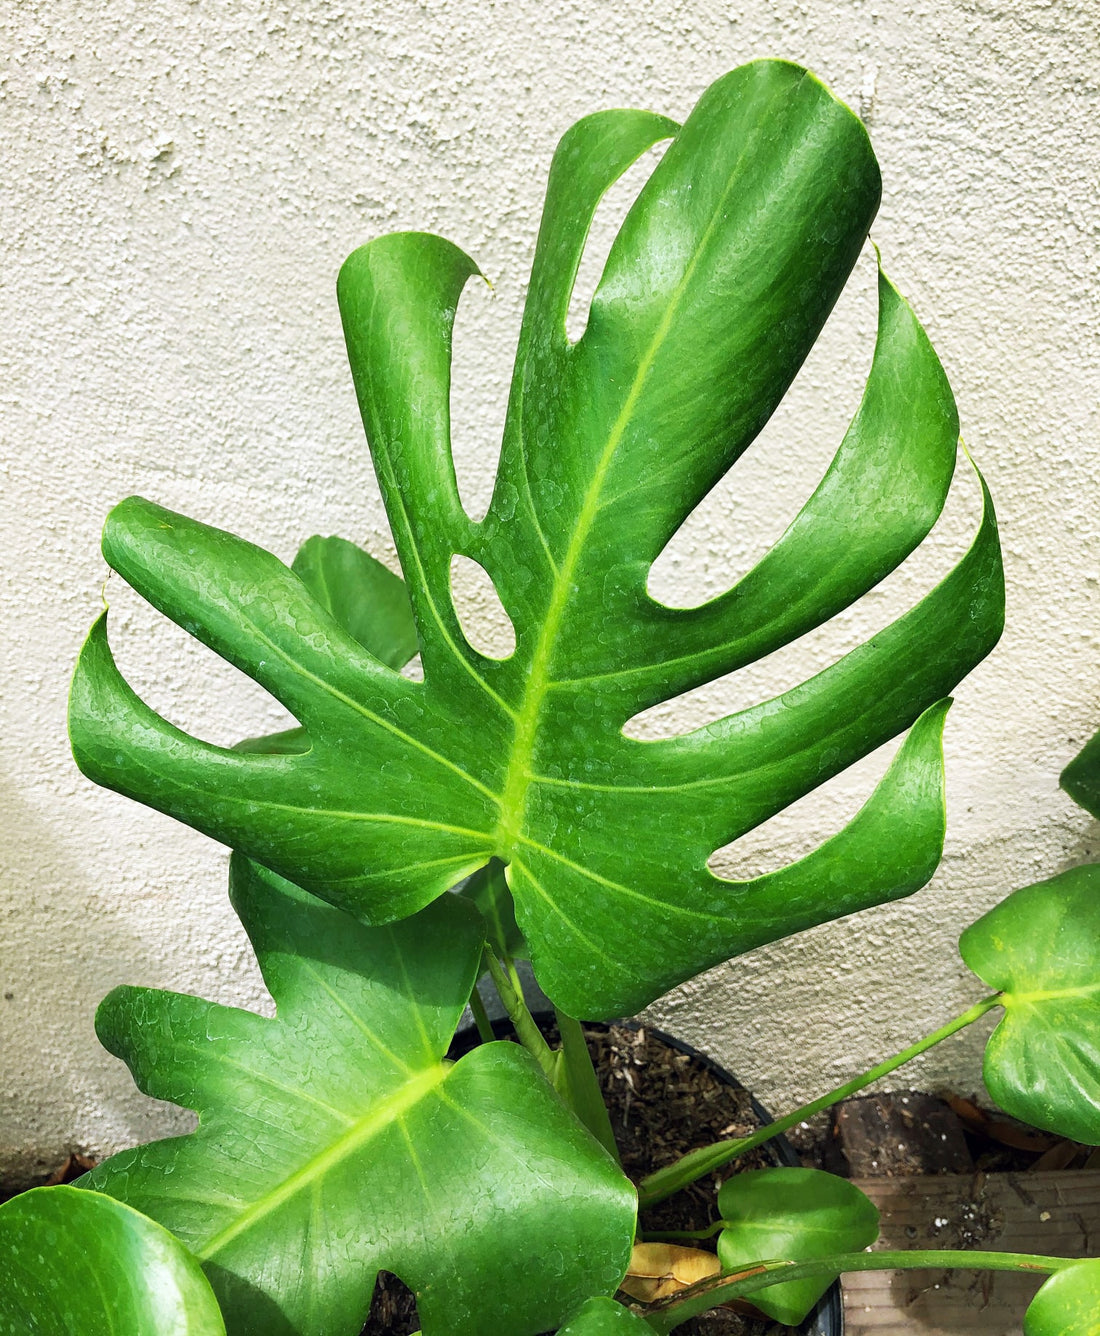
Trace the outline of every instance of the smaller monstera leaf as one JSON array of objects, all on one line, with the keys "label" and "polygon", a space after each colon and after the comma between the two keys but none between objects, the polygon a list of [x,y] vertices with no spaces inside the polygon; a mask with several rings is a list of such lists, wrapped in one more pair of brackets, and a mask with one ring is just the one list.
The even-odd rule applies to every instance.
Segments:
[{"label": "smaller monstera leaf", "polygon": [[1100,1336],[1100,1260],[1092,1259],[1076,1263],[1056,1272],[1044,1283],[1028,1308],[1024,1318],[1024,1336]]},{"label": "smaller monstera leaf", "polygon": [[1077,756],[1065,767],[1060,777],[1060,784],[1070,797],[1094,817],[1100,818],[1100,732],[1088,742]]},{"label": "smaller monstera leaf", "polygon": [[[472,522],[461,506],[450,447],[451,344],[455,311],[476,264],[443,238],[409,231],[373,239],[346,260],[337,287],[353,378],[420,641],[424,681],[408,682],[347,632],[334,605],[256,546],[136,498],[109,515],[102,544],[107,561],[152,604],[272,692],[308,733],[279,756],[226,751],[187,735],[144,705],[118,672],[102,619],[89,636],[74,680],[70,726],[75,758],[89,777],[182,819],[360,918],[380,924],[415,912],[496,857],[503,864],[538,982],[561,1010],[584,1019],[631,1013],[697,972],[772,940],[917,890],[932,876],[942,850],[942,700],[997,641],[1003,621],[1003,571],[989,496],[974,543],[944,580],[901,617],[806,681],[683,736],[643,742],[623,730],[640,713],[762,659],[840,614],[905,561],[938,521],[956,465],[959,420],[945,372],[910,306],[881,274],[876,345],[863,397],[821,483],[775,545],[731,589],[697,608],[668,608],[648,593],[649,571],[686,518],[752,444],[803,364],[862,250],[882,186],[864,125],[804,68],[758,60],[716,80],[682,126],[641,110],[590,115],[567,132],[553,160],[522,325],[494,495],[484,519]],[[895,766],[851,826],[797,863],[757,878],[727,881],[710,870],[711,856],[903,731],[912,730]],[[568,339],[565,319],[590,225],[604,192],[650,147],[672,140],[622,224],[577,342]],[[488,660],[465,638],[449,581],[455,554],[484,567],[517,634],[513,654]]]},{"label": "smaller monstera leaf", "polygon": [[635,1193],[610,1158],[567,1112],[524,1051],[510,1043],[486,1043],[455,1063],[442,1060],[477,974],[485,937],[477,911],[453,895],[395,926],[369,928],[236,855],[231,893],[277,1007],[275,1020],[176,994],[127,987],[109,994],[96,1018],[105,1047],[125,1059],[144,1092],[198,1111],[197,1131],[120,1154],[95,1169],[85,1181],[150,1215],[177,1234],[202,1262],[222,1306],[230,1336],[357,1336],[366,1317],[378,1268],[395,1272],[416,1291],[424,1334],[529,1336],[553,1327],[590,1295],[613,1292],[629,1259],[636,1209]]},{"label": "smaller monstera leaf", "polygon": [[0,1332],[12,1336],[225,1336],[225,1328],[215,1296],[195,1257],[168,1230],[112,1197],[61,1185],[31,1190],[0,1205]]},{"label": "smaller monstera leaf", "polygon": [[571,1320],[559,1330],[558,1336],[653,1336],[654,1329],[642,1318],[611,1299],[599,1297],[588,1300]]},{"label": "smaller monstera leaf", "polygon": [[1000,991],[1004,1015],[988,1041],[984,1060],[984,1079],[991,1096],[1009,1113],[1035,1126],[1086,1144],[1100,1144],[1100,864],[1089,864],[1014,892],[963,932],[959,949],[966,964],[987,984]]},{"label": "smaller monstera leaf", "polygon": [[396,670],[403,668],[418,652],[417,632],[410,599],[404,581],[360,547],[338,536],[313,536],[302,545],[290,567],[334,620],[379,661]]},{"label": "smaller monstera leaf", "polygon": [[[719,1188],[718,1209],[727,1226],[718,1237],[718,1255],[724,1269],[732,1270],[765,1260],[807,1261],[868,1247],[877,1238],[879,1215],[873,1203],[850,1182],[819,1170],[782,1167],[735,1174]],[[801,1322],[836,1277],[811,1278],[774,1285],[753,1294],[752,1303],[771,1318],[793,1326]]]}]

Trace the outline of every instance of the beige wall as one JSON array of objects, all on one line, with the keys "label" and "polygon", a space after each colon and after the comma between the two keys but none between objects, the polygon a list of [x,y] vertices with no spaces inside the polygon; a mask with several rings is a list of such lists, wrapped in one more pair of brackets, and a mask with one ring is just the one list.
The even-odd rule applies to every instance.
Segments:
[{"label": "beige wall", "polygon": [[[655,1007],[652,1014],[728,1062],[772,1105],[816,1091],[939,1023],[979,992],[955,960],[957,929],[1012,887],[1100,852],[1096,828],[1056,790],[1057,771],[1100,721],[1100,457],[1097,247],[1100,164],[1100,42],[1094,0],[764,3],[422,0],[215,3],[211,0],[20,0],[0,17],[2,310],[3,576],[0,940],[0,1156],[11,1166],[26,1149],[49,1161],[71,1144],[102,1151],[173,1125],[173,1115],[134,1094],[124,1069],[97,1049],[90,1018],[103,992],[126,980],[260,1006],[263,992],[224,894],[225,851],[199,836],[80,779],[63,736],[67,677],[106,576],[96,537],[108,506],[133,491],[246,535],[289,560],[302,536],[337,531],[392,557],[346,369],[333,291],[340,260],[367,237],[403,226],[441,231],[472,252],[496,287],[472,292],[459,317],[456,402],[458,464],[473,502],[487,498],[494,438],[547,166],[557,137],[578,116],[606,105],[641,105],[682,117],[711,78],[748,58],[768,53],[806,62],[866,116],[884,170],[885,202],[874,232],[889,271],[925,320],[957,391],[967,440],[989,476],[1004,527],[1009,627],[997,653],[961,687],[948,727],[950,826],[946,859],[933,885],[911,901],[822,929],[717,970]],[[663,560],[658,587],[688,597],[722,589],[777,534],[815,483],[857,400],[874,333],[870,266],[863,263],[814,357],[767,436]],[[145,611],[115,576],[107,585],[122,666],[154,706],[216,742],[272,725],[279,713],[260,691]],[[974,491],[965,484],[927,552],[835,627],[676,707],[678,728],[795,681],[905,607],[964,543]],[[878,755],[755,836],[728,866],[763,867],[797,856],[853,812],[888,758]],[[915,1079],[972,1089],[978,1080],[978,1035],[931,1055]]]}]

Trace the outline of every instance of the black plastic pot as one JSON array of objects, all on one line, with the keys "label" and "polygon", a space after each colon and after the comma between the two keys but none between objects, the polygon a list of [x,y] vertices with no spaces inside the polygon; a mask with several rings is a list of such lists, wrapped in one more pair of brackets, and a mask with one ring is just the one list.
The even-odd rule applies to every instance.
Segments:
[{"label": "black plastic pot", "polygon": [[[702,1065],[722,1084],[747,1094],[753,1114],[762,1125],[773,1122],[772,1116],[736,1077],[707,1055],[657,1027],[646,1025],[645,1029],[665,1044]],[[840,1284],[838,1280],[825,1294],[799,1329],[801,1336],[843,1336],[844,1324]],[[799,1167],[801,1162],[793,1147],[782,1134],[764,1143],[779,1166]],[[449,1056],[459,1057],[479,1043],[476,1029],[472,1023],[462,1027],[457,1033]],[[513,1034],[511,1022],[506,1017],[492,1020],[492,1029],[497,1038]],[[535,1011],[534,1018],[541,1028],[556,1024],[553,1012]],[[635,1021],[617,1022],[628,1028],[641,1028]],[[586,1023],[589,1028],[605,1028],[595,1023]]]}]

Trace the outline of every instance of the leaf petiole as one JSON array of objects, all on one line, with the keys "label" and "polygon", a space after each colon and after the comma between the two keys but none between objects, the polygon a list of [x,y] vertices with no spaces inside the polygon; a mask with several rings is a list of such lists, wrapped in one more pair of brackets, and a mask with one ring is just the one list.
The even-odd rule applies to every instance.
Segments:
[{"label": "leaf petiole", "polygon": [[958,1250],[897,1250],[892,1251],[844,1253],[804,1262],[769,1260],[700,1282],[644,1311],[643,1317],[655,1331],[663,1336],[691,1318],[736,1298],[745,1298],[772,1285],[813,1277],[863,1271],[960,1268],[1049,1274],[1073,1265],[1081,1259],[1006,1252]]},{"label": "leaf petiole", "polygon": [[475,981],[468,1003],[480,1040],[484,1043],[494,1042],[495,1037],[490,1020],[483,1001],[478,990],[478,986]]},{"label": "leaf petiole", "polygon": [[997,993],[982,1000],[948,1023],[864,1073],[743,1138],[722,1141],[690,1152],[672,1164],[659,1169],[642,1180],[639,1186],[640,1209],[653,1205],[817,1113],[865,1088],[977,1020],[992,1008],[1001,1004],[1003,994]]},{"label": "leaf petiole", "polygon": [[580,1120],[612,1156],[616,1163],[621,1163],[611,1123],[581,1024],[576,1020],[555,1007],[555,1013],[562,1045],[560,1053],[560,1072],[566,1089],[561,1092]]},{"label": "leaf petiole", "polygon": [[519,1041],[535,1059],[547,1080],[557,1088],[555,1079],[558,1066],[557,1057],[546,1041],[534,1020],[524,998],[522,984],[510,960],[508,970],[488,944],[485,950],[484,961],[504,1008],[512,1023]]}]

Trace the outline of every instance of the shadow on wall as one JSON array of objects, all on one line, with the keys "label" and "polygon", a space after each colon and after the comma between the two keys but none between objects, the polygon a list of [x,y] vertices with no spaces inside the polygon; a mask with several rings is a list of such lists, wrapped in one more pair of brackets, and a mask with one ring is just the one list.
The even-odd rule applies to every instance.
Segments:
[{"label": "shadow on wall", "polygon": [[150,981],[163,974],[163,963],[104,901],[118,888],[97,886],[85,871],[91,859],[76,857],[69,842],[13,789],[11,782],[0,777],[0,1189],[9,1192],[41,1181],[75,1149],[97,1155],[107,1148],[88,1141],[93,1127],[97,1137],[119,1145],[188,1129],[194,1117],[136,1094],[128,1071],[101,1048],[94,1032],[94,1006],[118,982]]}]

